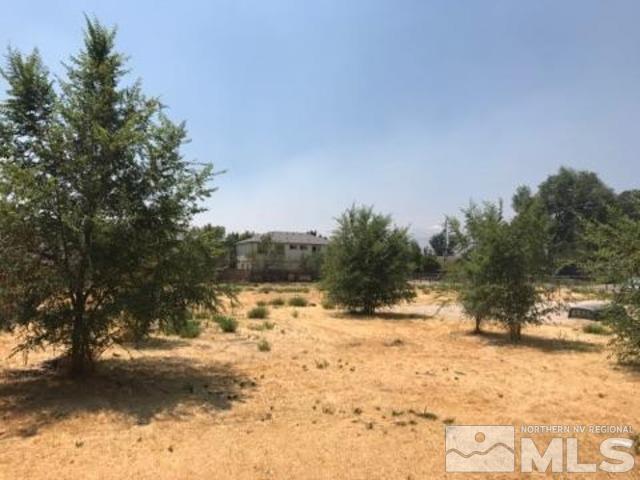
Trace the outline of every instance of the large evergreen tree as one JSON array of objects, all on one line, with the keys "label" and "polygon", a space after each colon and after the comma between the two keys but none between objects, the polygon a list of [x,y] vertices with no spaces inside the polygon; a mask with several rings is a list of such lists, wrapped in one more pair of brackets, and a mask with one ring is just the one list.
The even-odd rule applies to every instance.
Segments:
[{"label": "large evergreen tree", "polygon": [[415,289],[408,283],[413,267],[411,243],[406,230],[392,226],[390,217],[373,213],[371,208],[353,206],[338,219],[338,227],[332,237],[326,253],[323,268],[323,279],[329,298],[337,304],[343,306],[349,310],[372,314],[380,307],[389,306],[404,300],[412,300],[415,296]]},{"label": "large evergreen tree", "polygon": [[[186,136],[185,125],[172,123],[164,114],[160,100],[143,95],[139,82],[124,87],[125,57],[115,50],[115,31],[93,20],[87,20],[83,49],[67,63],[65,79],[53,84],[37,52],[25,56],[10,50],[2,74],[8,85],[7,97],[0,107],[0,292],[1,320],[5,326],[22,329],[22,350],[46,344],[62,345],[68,350],[73,373],[83,373],[106,347],[121,337],[124,329],[134,324],[137,332],[146,332],[153,322],[182,322],[193,303],[217,307],[220,291],[215,282],[217,251],[205,233],[189,230],[190,219],[200,210],[199,201],[210,194],[211,167],[196,167],[183,159],[179,150]],[[201,265],[209,268],[189,268]]]}]

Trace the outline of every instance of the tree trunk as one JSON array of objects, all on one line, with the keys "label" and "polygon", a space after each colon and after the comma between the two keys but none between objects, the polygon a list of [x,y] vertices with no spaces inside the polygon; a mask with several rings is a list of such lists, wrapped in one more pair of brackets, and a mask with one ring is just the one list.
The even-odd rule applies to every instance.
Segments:
[{"label": "tree trunk", "polygon": [[76,313],[74,320],[73,326],[71,350],[71,360],[70,371],[71,375],[75,377],[82,376],[85,372],[85,358],[83,340],[84,337],[83,332],[83,326],[84,320],[81,314]]},{"label": "tree trunk", "polygon": [[480,316],[476,316],[475,319],[475,327],[474,332],[475,334],[479,334],[482,333],[480,328],[482,319]]},{"label": "tree trunk", "polygon": [[91,215],[87,215],[83,222],[82,250],[81,257],[77,274],[77,281],[75,291],[73,296],[74,300],[74,320],[72,336],[71,363],[71,372],[72,376],[82,376],[87,373],[92,365],[92,349],[89,330],[86,315],[86,301],[87,303],[86,282],[87,274],[90,268],[91,261],[89,252],[91,251],[92,241],[93,220]]},{"label": "tree trunk", "polygon": [[520,322],[512,322],[509,326],[510,334],[510,338],[512,342],[519,342],[521,339],[521,330],[522,326]]},{"label": "tree trunk", "polygon": [[70,374],[75,377],[79,377],[84,375],[90,370],[92,362],[91,348],[90,343],[88,328],[86,321],[84,309],[84,300],[76,298],[76,302],[73,325],[70,357]]}]

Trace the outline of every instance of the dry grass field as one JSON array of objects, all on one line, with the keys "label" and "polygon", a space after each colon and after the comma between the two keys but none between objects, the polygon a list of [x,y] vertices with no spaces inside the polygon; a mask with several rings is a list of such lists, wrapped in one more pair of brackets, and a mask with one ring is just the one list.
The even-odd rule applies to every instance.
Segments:
[{"label": "dry grass field", "polygon": [[[57,354],[50,351],[8,358],[16,339],[4,333],[0,338],[0,479],[307,479],[353,479],[522,478],[518,475],[444,474],[444,424],[621,424],[640,429],[640,372],[616,366],[604,348],[608,338],[582,332],[583,321],[569,320],[562,313],[542,326],[527,328],[522,346],[513,347],[499,329],[480,336],[470,334],[471,322],[463,318],[452,296],[421,292],[415,302],[372,317],[350,317],[335,310],[322,309],[320,291],[300,293],[315,305],[304,307],[270,307],[268,330],[262,320],[247,319],[246,312],[258,302],[291,297],[293,293],[263,292],[256,288],[241,292],[242,305],[230,312],[241,322],[237,333],[222,333],[213,322],[199,338],[191,340],[164,336],[153,337],[139,349],[115,348],[106,352],[95,377],[76,384],[41,368],[42,361]],[[597,459],[597,435],[582,436],[581,461]],[[597,478],[640,478],[638,467],[630,474],[601,475]],[[257,349],[262,338],[272,347],[268,352]],[[565,478],[590,478],[569,474]]]}]

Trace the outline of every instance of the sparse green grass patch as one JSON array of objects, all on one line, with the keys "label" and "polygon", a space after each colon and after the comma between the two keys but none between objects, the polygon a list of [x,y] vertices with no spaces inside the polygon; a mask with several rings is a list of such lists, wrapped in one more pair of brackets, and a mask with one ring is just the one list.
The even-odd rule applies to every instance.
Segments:
[{"label": "sparse green grass patch", "polygon": [[247,317],[253,319],[264,319],[268,317],[269,315],[269,311],[267,307],[265,306],[258,306],[253,308],[247,313]]},{"label": "sparse green grass patch", "polygon": [[263,338],[258,342],[257,346],[258,350],[262,352],[267,352],[271,350],[271,346],[269,342],[264,338]]},{"label": "sparse green grass patch", "polygon": [[428,420],[434,421],[438,419],[438,416],[434,413],[430,412],[425,409],[423,412],[417,412],[413,410],[409,410],[409,413],[413,414],[414,416]]},{"label": "sparse green grass patch", "polygon": [[228,316],[220,315],[214,316],[214,322],[217,323],[221,330],[226,333],[235,333],[238,327],[238,323],[236,319],[232,317]]},{"label": "sparse green grass patch", "polygon": [[268,303],[272,306],[277,307],[279,307],[285,305],[285,300],[281,297],[277,297],[273,299]]},{"label": "sparse green grass patch", "polygon": [[275,326],[275,323],[267,320],[265,320],[265,321],[257,325],[250,325],[247,327],[251,330],[258,331],[272,330]]},{"label": "sparse green grass patch", "polygon": [[187,338],[189,339],[196,338],[200,335],[202,331],[202,327],[200,321],[196,319],[188,319],[180,327],[175,333],[182,338]]},{"label": "sparse green grass patch", "polygon": [[316,368],[320,369],[324,369],[329,367],[329,362],[325,359],[321,360],[315,360],[315,362]]},{"label": "sparse green grass patch", "polygon": [[304,307],[308,306],[308,300],[304,297],[299,296],[295,296],[290,298],[288,302],[289,306],[300,307]]},{"label": "sparse green grass patch", "polygon": [[331,310],[336,308],[336,303],[331,300],[327,298],[324,298],[322,302],[322,308],[327,310]]},{"label": "sparse green grass patch", "polygon": [[613,332],[605,325],[595,322],[588,324],[583,327],[583,332],[586,333],[596,335],[609,335]]}]

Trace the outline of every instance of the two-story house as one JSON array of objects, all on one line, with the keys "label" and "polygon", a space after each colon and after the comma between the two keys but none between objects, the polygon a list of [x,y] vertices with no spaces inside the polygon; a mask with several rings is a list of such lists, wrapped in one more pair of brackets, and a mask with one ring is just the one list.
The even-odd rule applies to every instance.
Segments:
[{"label": "two-story house", "polygon": [[241,241],[236,244],[237,265],[238,270],[278,269],[276,270],[298,271],[304,269],[308,263],[325,249],[328,243],[328,239],[314,233],[282,232],[273,231],[257,235]]}]

